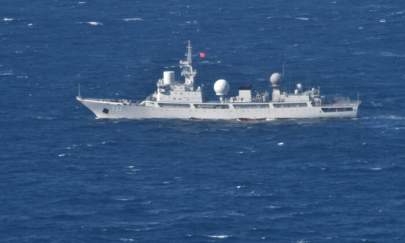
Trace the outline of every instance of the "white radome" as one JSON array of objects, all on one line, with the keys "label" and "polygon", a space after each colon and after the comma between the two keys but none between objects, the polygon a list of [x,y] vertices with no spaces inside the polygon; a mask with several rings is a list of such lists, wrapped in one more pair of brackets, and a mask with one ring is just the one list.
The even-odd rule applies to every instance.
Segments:
[{"label": "white radome", "polygon": [[272,85],[278,85],[280,82],[281,78],[281,74],[276,72],[277,73],[273,73],[270,77],[270,81]]},{"label": "white radome", "polygon": [[296,86],[297,90],[302,91],[303,89],[303,87],[301,83],[297,83]]},{"label": "white radome", "polygon": [[227,81],[223,79],[220,79],[216,81],[214,85],[214,90],[216,94],[216,95],[221,96],[227,95],[228,92],[230,87]]}]

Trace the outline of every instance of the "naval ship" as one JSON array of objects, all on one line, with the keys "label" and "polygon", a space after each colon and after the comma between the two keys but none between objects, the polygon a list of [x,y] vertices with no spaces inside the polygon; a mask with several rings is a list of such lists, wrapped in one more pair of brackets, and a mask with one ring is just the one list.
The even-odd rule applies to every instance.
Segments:
[{"label": "naval ship", "polygon": [[192,47],[189,40],[185,60],[180,60],[179,64],[183,81],[175,80],[175,71],[164,71],[162,77],[157,81],[155,92],[142,101],[137,101],[125,99],[106,99],[84,98],[79,93],[76,99],[91,111],[96,118],[109,119],[178,119],[244,120],[261,120],[315,118],[352,118],[357,116],[360,100],[352,100],[348,98],[331,98],[320,95],[320,88],[304,89],[301,83],[296,84],[294,92],[285,92],[279,88],[283,77],[280,73],[272,73],[269,79],[271,88],[271,92],[266,91],[253,93],[251,86],[239,88],[237,96],[227,96],[231,85],[224,79],[219,79],[214,84],[213,89],[218,99],[213,101],[206,101],[203,90],[200,86],[195,85],[195,79],[197,72],[192,65]]}]

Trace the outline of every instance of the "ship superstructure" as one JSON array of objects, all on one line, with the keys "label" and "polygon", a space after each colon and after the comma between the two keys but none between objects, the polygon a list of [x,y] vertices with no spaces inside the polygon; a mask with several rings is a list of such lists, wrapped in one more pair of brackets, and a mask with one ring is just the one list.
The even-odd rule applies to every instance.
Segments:
[{"label": "ship superstructure", "polygon": [[203,119],[226,120],[270,120],[284,118],[321,118],[344,117],[357,117],[358,109],[361,102],[357,100],[352,100],[345,98],[330,100],[320,94],[319,88],[312,88],[304,91],[302,84],[298,83],[294,92],[288,93],[279,89],[283,76],[279,73],[274,73],[270,76],[271,92],[254,93],[251,87],[239,87],[238,96],[227,97],[230,88],[229,83],[223,79],[217,80],[214,84],[214,91],[218,97],[218,101],[206,101],[201,87],[194,84],[197,72],[192,65],[192,48],[189,40],[185,60],[181,60],[179,64],[184,81],[176,81],[174,71],[163,71],[163,77],[156,82],[156,91],[144,100],[139,102],[130,100],[102,99],[84,98],[79,95],[75,98],[94,113],[97,118],[116,119],[158,119],[162,118],[171,119]]}]

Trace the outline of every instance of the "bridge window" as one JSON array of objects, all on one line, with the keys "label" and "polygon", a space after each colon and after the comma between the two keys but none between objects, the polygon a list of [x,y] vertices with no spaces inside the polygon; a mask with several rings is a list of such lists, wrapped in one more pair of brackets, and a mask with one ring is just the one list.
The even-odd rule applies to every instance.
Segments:
[{"label": "bridge window", "polygon": [[233,107],[236,109],[250,109],[265,108],[269,108],[269,105],[267,104],[233,104]]},{"label": "bridge window", "polygon": [[307,103],[276,103],[272,105],[275,107],[273,108],[292,108],[303,107],[307,107]]}]

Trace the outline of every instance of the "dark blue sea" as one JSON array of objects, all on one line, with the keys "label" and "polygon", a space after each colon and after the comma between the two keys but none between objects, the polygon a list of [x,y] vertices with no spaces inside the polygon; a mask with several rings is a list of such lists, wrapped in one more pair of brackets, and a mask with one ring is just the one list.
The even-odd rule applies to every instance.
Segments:
[{"label": "dark blue sea", "polygon": [[[304,1],[261,0],[205,1],[157,0],[144,1],[136,0],[0,0],[0,243],[45,242],[269,242],[306,243],[329,242],[405,242],[405,2],[397,0],[350,1],[346,0]],[[293,89],[295,81],[300,81],[307,87],[320,87],[323,94],[359,97],[363,101],[357,119],[313,120],[289,120],[262,122],[162,120],[98,120],[75,100],[79,83],[83,97],[142,99],[154,91],[156,80],[160,78],[163,70],[177,69],[178,60],[183,57],[187,40],[191,40],[196,53],[206,52],[205,60],[193,57],[198,71],[197,84],[205,84],[209,97],[213,98],[212,85],[216,79],[225,78],[230,82],[232,95],[236,93],[238,86],[250,84],[257,89],[269,89],[268,78],[271,73],[285,68],[284,89]]]}]

